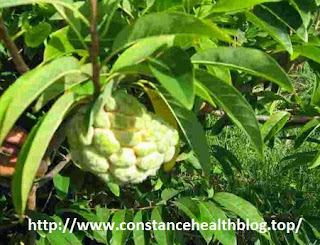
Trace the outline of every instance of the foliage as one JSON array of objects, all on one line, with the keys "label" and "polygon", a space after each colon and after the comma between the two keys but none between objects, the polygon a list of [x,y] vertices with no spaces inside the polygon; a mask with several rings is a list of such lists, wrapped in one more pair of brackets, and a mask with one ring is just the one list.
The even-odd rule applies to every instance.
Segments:
[{"label": "foliage", "polygon": [[[0,98],[0,142],[1,146],[14,125],[20,124],[31,131],[19,154],[16,170],[12,180],[1,178],[1,185],[8,186],[0,191],[0,235],[4,229],[5,242],[21,242],[30,238],[30,234],[25,235],[26,225],[25,213],[33,220],[66,221],[75,218],[82,221],[106,222],[110,220],[118,224],[124,221],[184,221],[211,222],[218,219],[248,219],[252,222],[270,221],[270,216],[297,222],[300,217],[305,218],[299,234],[280,232],[246,232],[201,230],[189,233],[177,231],[85,231],[77,230],[73,233],[38,231],[37,244],[87,243],[120,244],[315,244],[319,241],[319,202],[307,202],[308,190],[318,192],[320,156],[319,146],[320,78],[319,0],[248,0],[242,1],[220,0],[216,1],[206,0],[98,0],[97,44],[91,1],[61,0],[22,0],[10,1],[0,0],[1,13],[10,36],[22,51],[21,55],[31,70],[21,75],[15,72],[10,55],[17,66],[17,61],[2,32],[0,36],[4,44],[0,44],[1,87],[3,92]],[[100,98],[107,99],[111,96],[103,93],[109,85],[114,90],[121,89],[134,96],[149,109],[180,131],[180,141],[173,160],[165,165],[156,175],[139,184],[128,184],[121,187],[112,182],[104,183],[90,173],[83,172],[73,164],[55,173],[63,161],[68,162],[69,146],[65,138],[68,123],[75,113],[85,107],[91,107],[93,114]],[[51,163],[49,175],[36,179],[37,170],[49,153]],[[38,187],[37,212],[27,207],[31,186]],[[53,150],[51,142],[60,142]],[[300,204],[299,195],[303,196],[303,205]],[[307,186],[302,182],[310,178]]]}]

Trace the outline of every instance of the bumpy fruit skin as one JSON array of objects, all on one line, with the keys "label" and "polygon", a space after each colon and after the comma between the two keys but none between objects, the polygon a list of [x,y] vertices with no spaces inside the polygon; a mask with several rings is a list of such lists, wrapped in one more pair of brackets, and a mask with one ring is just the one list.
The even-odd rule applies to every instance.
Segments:
[{"label": "bumpy fruit skin", "polygon": [[86,130],[86,114],[87,108],[83,107],[77,112],[71,120],[68,129],[67,135],[73,160],[77,166],[86,171],[92,172],[101,178],[107,181],[112,181],[119,184],[128,183],[138,183],[155,174],[162,164],[169,161],[173,158],[175,151],[175,147],[178,143],[179,137],[177,131],[169,125],[162,119],[150,112],[134,97],[122,91],[116,91],[113,96],[108,98],[105,104],[93,120],[93,126]]}]

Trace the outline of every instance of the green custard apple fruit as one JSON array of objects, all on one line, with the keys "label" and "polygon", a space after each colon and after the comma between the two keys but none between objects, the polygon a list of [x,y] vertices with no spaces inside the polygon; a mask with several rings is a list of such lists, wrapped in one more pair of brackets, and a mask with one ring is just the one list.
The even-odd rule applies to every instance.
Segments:
[{"label": "green custard apple fruit", "polygon": [[130,183],[140,183],[149,176],[157,175],[156,173],[163,163],[170,161],[174,155],[176,146],[179,140],[179,136],[177,131],[161,118],[150,112],[134,97],[122,91],[116,91],[113,96],[108,98],[98,113],[96,113],[93,119],[92,127],[87,130],[86,123],[86,117],[87,107],[83,107],[77,111],[71,120],[67,132],[67,136],[73,161],[82,169],[93,173],[106,181],[112,181],[119,184]]}]

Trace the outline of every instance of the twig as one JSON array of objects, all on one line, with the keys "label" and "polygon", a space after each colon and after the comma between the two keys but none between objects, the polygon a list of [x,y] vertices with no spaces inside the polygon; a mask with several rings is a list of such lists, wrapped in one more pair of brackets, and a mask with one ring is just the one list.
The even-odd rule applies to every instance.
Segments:
[{"label": "twig", "polygon": [[[126,209],[130,211],[134,211],[149,210],[154,209],[158,206],[149,206],[145,207],[140,207],[132,208]],[[110,209],[111,212],[117,212],[123,210],[121,209]]]},{"label": "twig", "polygon": [[95,96],[98,96],[100,92],[99,72],[100,68],[98,63],[99,55],[99,37],[97,31],[97,21],[98,17],[97,4],[97,0],[90,0],[91,17],[90,28],[90,33],[92,38],[91,53],[92,71],[92,75],[93,81],[95,88]]},{"label": "twig", "polygon": [[[37,188],[34,184],[31,189],[28,197],[27,206],[28,211],[36,211],[36,194]],[[35,244],[37,234],[35,230],[31,231],[29,231],[28,236],[28,244],[32,245]]]},{"label": "twig", "polygon": [[[320,119],[320,117],[318,116],[312,117],[295,115],[291,115],[290,119],[288,120],[287,124],[294,125],[298,125],[305,124],[312,120],[316,119]],[[208,104],[206,102],[206,105],[205,105],[201,108],[200,113],[202,115],[206,114],[210,114],[219,117],[223,117],[225,114],[225,112],[221,110],[217,110]],[[259,122],[265,122],[270,119],[270,116],[266,115],[257,115],[256,118]]]},{"label": "twig", "polygon": [[49,172],[42,178],[36,183],[37,188],[38,187],[42,186],[46,183],[50,181],[68,164],[71,160],[71,156],[69,153],[66,157],[65,155],[65,160],[64,160],[60,162]]},{"label": "twig", "polygon": [[17,47],[9,35],[7,29],[4,24],[2,16],[0,16],[0,40],[2,40],[4,44],[4,45],[9,51],[11,55],[16,68],[18,72],[22,74],[27,72],[28,70],[29,72],[29,68],[24,61],[19,52]]},{"label": "twig", "polygon": [[54,187],[53,187],[50,192],[48,197],[41,211],[42,212],[44,212],[46,209],[52,196],[54,189]]}]

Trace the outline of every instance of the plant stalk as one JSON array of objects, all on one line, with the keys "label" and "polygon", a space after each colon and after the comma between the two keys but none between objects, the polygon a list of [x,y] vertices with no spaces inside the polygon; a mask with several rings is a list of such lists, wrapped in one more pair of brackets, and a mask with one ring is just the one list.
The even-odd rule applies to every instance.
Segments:
[{"label": "plant stalk", "polygon": [[94,92],[95,98],[99,95],[101,88],[99,78],[99,69],[100,71],[99,62],[99,37],[97,31],[97,25],[98,13],[97,9],[98,5],[97,0],[90,0],[91,17],[90,26],[90,32],[92,40],[91,49],[90,56],[91,54],[92,70],[92,77],[95,89]]},{"label": "plant stalk", "polygon": [[29,71],[29,67],[27,66],[19,52],[18,48],[17,47],[9,35],[9,34],[6,27],[5,28],[4,22],[2,16],[0,16],[0,39],[4,44],[4,45],[9,51],[14,63],[17,70],[20,74],[27,73],[25,72]]}]

